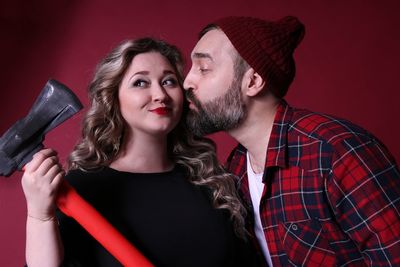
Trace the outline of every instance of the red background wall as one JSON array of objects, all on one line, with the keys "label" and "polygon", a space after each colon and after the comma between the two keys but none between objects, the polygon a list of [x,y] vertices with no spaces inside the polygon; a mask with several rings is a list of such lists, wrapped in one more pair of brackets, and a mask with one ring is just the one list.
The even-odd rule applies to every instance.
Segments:
[{"label": "red background wall", "polygon": [[[197,32],[207,23],[221,16],[232,15],[249,15],[265,18],[276,19],[289,14],[298,16],[306,26],[306,37],[296,52],[297,76],[286,99],[293,105],[345,117],[371,131],[386,144],[399,163],[400,159],[400,142],[398,138],[400,109],[397,103],[400,97],[398,82],[398,69],[400,40],[399,35],[400,24],[397,1],[366,1],[362,0],[338,1],[299,1],[291,0],[269,1],[240,0],[236,1],[135,1],[93,1],[62,0],[58,1],[16,1],[0,4],[0,51],[1,55],[0,76],[1,85],[0,94],[0,135],[18,119],[25,116],[34,100],[48,79],[52,77],[68,85],[86,105],[86,88],[98,60],[123,39],[148,35],[165,39],[179,46],[185,54],[189,54],[197,39]],[[6,179],[0,178],[0,266],[21,266],[24,262],[25,216],[26,206],[20,183],[21,173]],[[66,158],[78,135],[81,114],[48,134],[45,144],[58,150],[62,160]],[[219,145],[219,157],[223,161],[235,142],[224,134],[212,135]]]}]

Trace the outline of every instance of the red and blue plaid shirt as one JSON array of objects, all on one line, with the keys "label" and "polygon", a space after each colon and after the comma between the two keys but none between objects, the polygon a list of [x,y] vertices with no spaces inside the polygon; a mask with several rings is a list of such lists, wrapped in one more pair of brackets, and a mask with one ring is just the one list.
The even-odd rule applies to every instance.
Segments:
[{"label": "red and blue plaid shirt", "polygon": [[[347,121],[330,116],[293,108],[283,100],[277,110],[267,152],[263,181],[265,186],[260,205],[260,216],[272,261],[274,266],[400,266],[400,173],[395,161],[384,146],[373,136],[363,129]],[[231,153],[226,168],[239,177],[240,192],[249,212],[249,217],[253,214],[248,182],[246,160],[246,149],[240,145]]]}]

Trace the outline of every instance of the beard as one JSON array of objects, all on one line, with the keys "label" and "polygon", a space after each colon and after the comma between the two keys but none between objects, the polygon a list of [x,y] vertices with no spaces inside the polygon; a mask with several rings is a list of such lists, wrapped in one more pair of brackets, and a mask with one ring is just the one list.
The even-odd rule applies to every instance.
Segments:
[{"label": "beard", "polygon": [[228,131],[237,127],[245,116],[246,113],[241,94],[241,81],[238,79],[234,79],[225,94],[203,104],[194,96],[191,87],[186,92],[186,96],[197,108],[197,110],[189,110],[186,120],[189,129],[195,136],[202,136],[220,131]]}]

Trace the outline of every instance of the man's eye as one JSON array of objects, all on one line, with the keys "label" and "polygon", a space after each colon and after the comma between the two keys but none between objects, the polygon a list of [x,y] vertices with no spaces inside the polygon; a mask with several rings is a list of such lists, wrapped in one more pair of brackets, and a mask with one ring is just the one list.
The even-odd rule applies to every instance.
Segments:
[{"label": "man's eye", "polygon": [[200,73],[206,73],[210,70],[208,68],[199,68]]},{"label": "man's eye", "polygon": [[137,80],[133,83],[134,88],[135,87],[146,87],[148,84],[146,81],[139,79]]}]

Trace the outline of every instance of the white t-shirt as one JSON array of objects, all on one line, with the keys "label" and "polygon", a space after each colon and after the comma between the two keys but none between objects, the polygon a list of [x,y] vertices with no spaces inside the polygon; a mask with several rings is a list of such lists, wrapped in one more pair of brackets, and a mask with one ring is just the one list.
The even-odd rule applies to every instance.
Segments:
[{"label": "white t-shirt", "polygon": [[255,225],[254,226],[255,234],[259,243],[265,258],[266,258],[268,265],[272,267],[272,262],[268,247],[266,241],[261,221],[260,216],[260,202],[264,188],[264,184],[262,181],[263,173],[255,173],[251,166],[249,154],[247,151],[247,170],[249,186],[250,193],[253,206],[254,214]]}]

